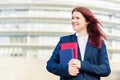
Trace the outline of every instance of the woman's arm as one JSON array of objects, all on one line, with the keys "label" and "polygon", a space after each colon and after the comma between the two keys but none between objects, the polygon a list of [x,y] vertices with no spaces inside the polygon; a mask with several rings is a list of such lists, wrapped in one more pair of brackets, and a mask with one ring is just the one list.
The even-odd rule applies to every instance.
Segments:
[{"label": "woman's arm", "polygon": [[99,51],[99,55],[100,53],[99,57],[100,61],[99,59],[99,64],[98,65],[92,64],[87,61],[81,61],[81,69],[80,70],[86,71],[86,72],[98,75],[99,76],[108,76],[111,72],[111,71],[110,67],[107,53],[106,46],[104,43],[102,47]]},{"label": "woman's arm", "polygon": [[59,52],[60,48],[61,40],[60,40],[53,52],[53,53],[50,59],[48,60],[46,68],[48,71],[56,75],[58,75],[64,77],[70,77],[68,70],[68,65],[67,64],[65,65],[60,64],[59,61]]}]

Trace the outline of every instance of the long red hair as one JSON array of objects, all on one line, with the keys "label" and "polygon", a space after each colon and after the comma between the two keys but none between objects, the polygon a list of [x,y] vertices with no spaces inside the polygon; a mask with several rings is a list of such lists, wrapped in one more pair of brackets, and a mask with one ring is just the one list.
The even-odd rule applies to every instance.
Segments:
[{"label": "long red hair", "polygon": [[74,11],[80,12],[85,18],[88,23],[87,30],[87,31],[89,35],[89,42],[94,46],[98,48],[101,48],[103,40],[104,39],[102,38],[107,39],[106,35],[105,34],[100,27],[102,26],[100,22],[99,22],[97,18],[95,18],[93,14],[88,8],[82,7],[77,7],[72,10],[72,15]]}]

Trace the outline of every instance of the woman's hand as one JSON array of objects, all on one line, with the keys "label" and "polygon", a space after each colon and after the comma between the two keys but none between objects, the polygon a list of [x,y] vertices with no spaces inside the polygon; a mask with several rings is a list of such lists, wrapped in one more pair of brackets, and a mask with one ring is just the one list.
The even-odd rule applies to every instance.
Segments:
[{"label": "woman's hand", "polygon": [[76,59],[71,59],[68,64],[69,65],[73,65],[80,69],[81,68],[81,64],[80,60]]},{"label": "woman's hand", "polygon": [[79,72],[79,68],[75,67],[77,66],[69,65],[69,74],[72,76],[77,76]]},{"label": "woman's hand", "polygon": [[69,68],[69,74],[72,76],[77,76],[79,74],[79,70],[81,66],[81,64],[79,60],[77,59],[71,59],[68,64]]}]

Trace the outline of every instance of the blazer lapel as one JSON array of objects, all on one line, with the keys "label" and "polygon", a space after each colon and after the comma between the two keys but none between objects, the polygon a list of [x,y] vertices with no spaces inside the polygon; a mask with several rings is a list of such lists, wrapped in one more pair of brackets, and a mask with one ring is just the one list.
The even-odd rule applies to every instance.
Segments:
[{"label": "blazer lapel", "polygon": [[76,34],[73,34],[71,37],[71,42],[77,42],[77,38]]},{"label": "blazer lapel", "polygon": [[88,57],[90,57],[90,53],[89,55],[90,51],[93,51],[90,49],[94,49],[91,47],[91,45],[88,40],[87,43],[84,56],[84,60],[87,60]]}]

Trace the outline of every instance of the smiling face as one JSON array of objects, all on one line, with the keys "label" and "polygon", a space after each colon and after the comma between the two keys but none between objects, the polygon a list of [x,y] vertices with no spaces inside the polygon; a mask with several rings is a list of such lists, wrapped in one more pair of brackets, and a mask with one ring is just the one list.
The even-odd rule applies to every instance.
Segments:
[{"label": "smiling face", "polygon": [[73,11],[72,18],[72,22],[73,30],[74,30],[79,33],[86,34],[87,32],[87,27],[88,23],[84,17],[80,12],[76,11],[74,13]]}]

